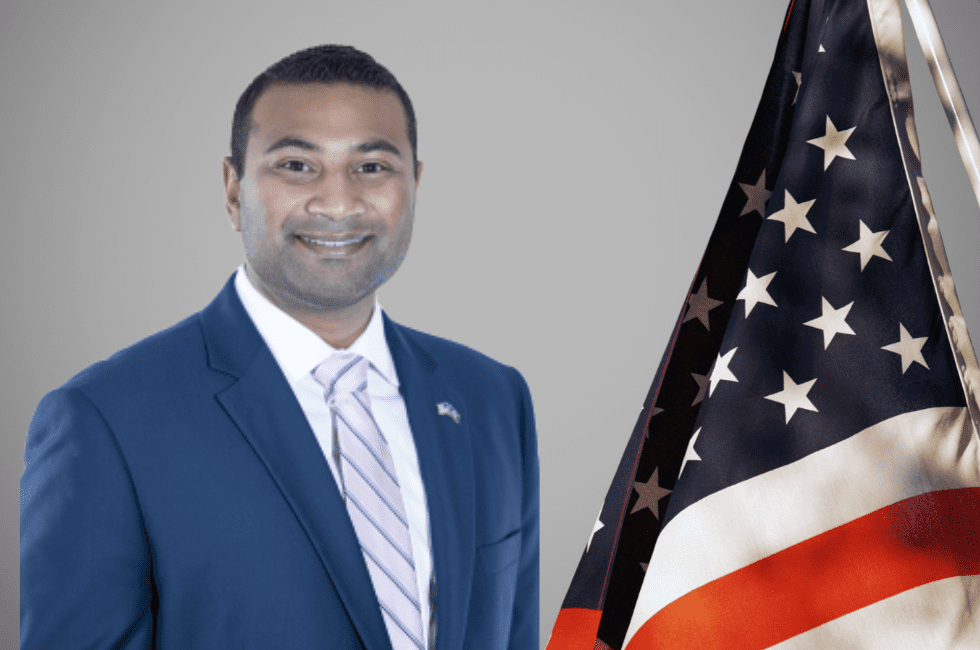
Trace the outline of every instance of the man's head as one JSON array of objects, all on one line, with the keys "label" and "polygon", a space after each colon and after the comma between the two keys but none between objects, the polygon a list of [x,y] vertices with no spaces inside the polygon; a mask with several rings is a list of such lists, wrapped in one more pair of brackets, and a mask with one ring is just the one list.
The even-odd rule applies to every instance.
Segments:
[{"label": "man's head", "polygon": [[389,89],[396,94],[404,109],[408,136],[412,151],[413,163],[417,166],[417,127],[413,106],[407,93],[393,75],[370,55],[349,46],[327,44],[308,48],[289,55],[271,66],[256,77],[244,91],[237,102],[233,120],[231,138],[231,163],[240,179],[244,170],[246,150],[251,127],[252,114],[256,101],[269,86],[275,84],[333,83],[346,83],[370,86],[379,89]]},{"label": "man's head", "polygon": [[299,52],[272,66],[269,70],[289,70],[289,74],[263,72],[245,91],[236,108],[231,157],[224,159],[226,205],[234,228],[242,233],[250,281],[273,302],[298,319],[331,313],[364,313],[373,303],[374,291],[396,272],[407,252],[413,226],[415,195],[422,167],[415,157],[414,121],[409,100],[394,77],[367,55],[347,47],[325,46]]}]

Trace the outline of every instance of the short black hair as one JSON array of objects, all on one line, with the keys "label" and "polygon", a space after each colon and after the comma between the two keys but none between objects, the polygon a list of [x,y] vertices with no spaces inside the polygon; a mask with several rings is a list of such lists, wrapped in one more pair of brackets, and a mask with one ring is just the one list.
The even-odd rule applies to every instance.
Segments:
[{"label": "short black hair", "polygon": [[252,114],[256,101],[268,87],[275,84],[310,83],[349,83],[394,91],[401,102],[406,115],[407,131],[412,151],[413,160],[416,176],[418,171],[416,118],[409,96],[391,72],[368,54],[349,46],[327,44],[308,48],[294,53],[273,64],[254,79],[241,95],[236,105],[232,126],[230,162],[239,179],[243,177],[246,149],[252,123]]}]

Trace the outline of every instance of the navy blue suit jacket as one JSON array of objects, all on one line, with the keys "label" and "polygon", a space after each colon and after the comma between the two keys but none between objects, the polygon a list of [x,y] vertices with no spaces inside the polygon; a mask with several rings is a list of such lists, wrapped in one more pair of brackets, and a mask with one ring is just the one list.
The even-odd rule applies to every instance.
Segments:
[{"label": "navy blue suit jacket", "polygon": [[[83,371],[40,402],[28,433],[21,499],[21,632],[23,648],[157,648],[161,649],[318,648],[389,649],[390,644],[357,539],[325,458],[285,377],[242,306],[231,280],[203,311]],[[386,317],[384,326],[416,444],[429,512],[437,596],[435,647],[439,650],[538,648],[539,474],[534,423],[528,388],[519,373],[466,347],[395,324]],[[436,410],[441,401],[453,404],[460,422]]]}]

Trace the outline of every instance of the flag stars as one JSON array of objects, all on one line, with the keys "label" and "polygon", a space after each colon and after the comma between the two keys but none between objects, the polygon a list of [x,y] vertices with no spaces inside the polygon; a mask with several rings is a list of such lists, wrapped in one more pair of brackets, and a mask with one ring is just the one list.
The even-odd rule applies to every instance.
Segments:
[{"label": "flag stars", "polygon": [[766,171],[764,169],[756,183],[752,185],[745,183],[739,183],[740,187],[747,198],[746,202],[739,216],[743,216],[757,210],[760,216],[765,216],[765,204],[770,197],[772,192],[766,189]]},{"label": "flag stars", "polygon": [[646,483],[634,482],[634,488],[639,497],[631,511],[630,515],[645,508],[649,509],[659,521],[659,500],[671,493],[671,490],[666,489],[659,486],[659,467],[654,470],[653,474]]},{"label": "flag stars", "polygon": [[801,203],[797,202],[788,190],[784,190],[785,194],[784,208],[770,215],[767,219],[783,222],[785,229],[785,242],[788,242],[795,231],[799,229],[814,233],[816,232],[806,217],[807,214],[815,202],[815,199]]},{"label": "flag stars", "polygon": [[738,382],[738,380],[728,367],[738,347],[735,347],[723,356],[719,354],[709,373],[709,381],[710,385],[708,395],[711,396],[718,383],[725,381]]},{"label": "flag stars", "polygon": [[594,537],[595,533],[602,529],[604,525],[601,521],[601,510],[600,513],[596,520],[593,528],[590,534],[587,546],[586,552],[588,552]]},{"label": "flag stars", "polygon": [[861,268],[862,273],[872,257],[879,257],[891,262],[892,260],[882,246],[882,242],[889,233],[888,230],[874,232],[861,220],[859,220],[859,227],[860,233],[857,241],[842,249],[843,251],[857,253],[860,255]]},{"label": "flag stars", "polygon": [[696,318],[703,324],[706,329],[710,331],[709,316],[709,311],[724,303],[721,301],[712,299],[708,296],[707,279],[704,278],[697,292],[689,297],[688,306],[683,322],[687,322]]},{"label": "flag stars", "polygon": [[824,342],[825,350],[827,349],[836,334],[856,335],[853,329],[847,324],[845,319],[854,303],[852,302],[839,309],[835,309],[825,297],[822,297],[822,315],[815,319],[805,322],[804,325],[822,330]]},{"label": "flag stars", "polygon": [[776,307],[777,305],[768,292],[767,288],[776,274],[776,272],[757,278],[750,269],[747,272],[746,284],[739,293],[736,300],[745,300],[745,316],[747,318],[755,306],[760,303]]},{"label": "flag stars", "polygon": [[680,470],[678,474],[678,479],[679,479],[689,461],[700,461],[702,460],[694,448],[696,442],[702,428],[698,428],[693,434],[690,440],[684,456],[682,462]]},{"label": "flag stars", "polygon": [[[651,418],[657,415],[665,410],[665,409],[658,407],[654,407],[652,411]],[[650,428],[648,425],[645,432],[645,438],[649,438]]]},{"label": "flag stars", "polygon": [[786,424],[787,425],[798,409],[804,409],[816,412],[819,411],[806,396],[816,382],[816,378],[800,384],[796,384],[787,372],[783,371],[783,390],[765,397],[765,399],[784,404]]},{"label": "flag stars", "polygon": [[699,390],[691,406],[694,406],[703,401],[708,387],[710,371],[709,371],[708,375],[702,375],[695,373],[691,373],[691,375],[697,383]]},{"label": "flag stars", "polygon": [[802,76],[801,72],[797,71],[792,71],[792,74],[796,82],[797,86],[796,92],[793,99],[792,103],[794,106],[797,101],[802,81]]},{"label": "flag stars", "polygon": [[855,160],[854,156],[846,146],[846,142],[857,127],[853,127],[842,131],[838,131],[828,115],[826,118],[826,130],[825,135],[820,137],[809,140],[807,142],[824,150],[824,169],[826,170],[834,159],[838,157]]},{"label": "flag stars", "polygon": [[882,347],[883,350],[889,351],[901,355],[902,370],[903,376],[913,362],[918,363],[927,369],[929,368],[921,352],[922,349],[926,342],[928,337],[913,338],[901,322],[900,325],[900,341]]}]

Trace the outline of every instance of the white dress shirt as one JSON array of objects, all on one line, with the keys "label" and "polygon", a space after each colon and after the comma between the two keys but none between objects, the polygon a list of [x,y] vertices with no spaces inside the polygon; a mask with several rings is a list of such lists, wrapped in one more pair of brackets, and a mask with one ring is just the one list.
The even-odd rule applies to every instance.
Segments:
[{"label": "white dress shirt", "polygon": [[313,376],[313,370],[333,353],[349,352],[364,356],[370,363],[367,379],[367,390],[373,415],[391,450],[408,521],[419,589],[422,619],[423,645],[428,648],[429,594],[432,562],[427,509],[416,449],[410,428],[404,401],[398,389],[399,382],[385,337],[380,306],[377,302],[366,330],[345,350],[336,350],[308,328],[276,306],[251,284],[243,265],[238,268],[235,279],[235,288],[248,314],[271,351],[294,393],[314,433],[338,487],[342,491],[340,475],[333,459],[333,442],[330,411],[324,397],[324,389]]}]

